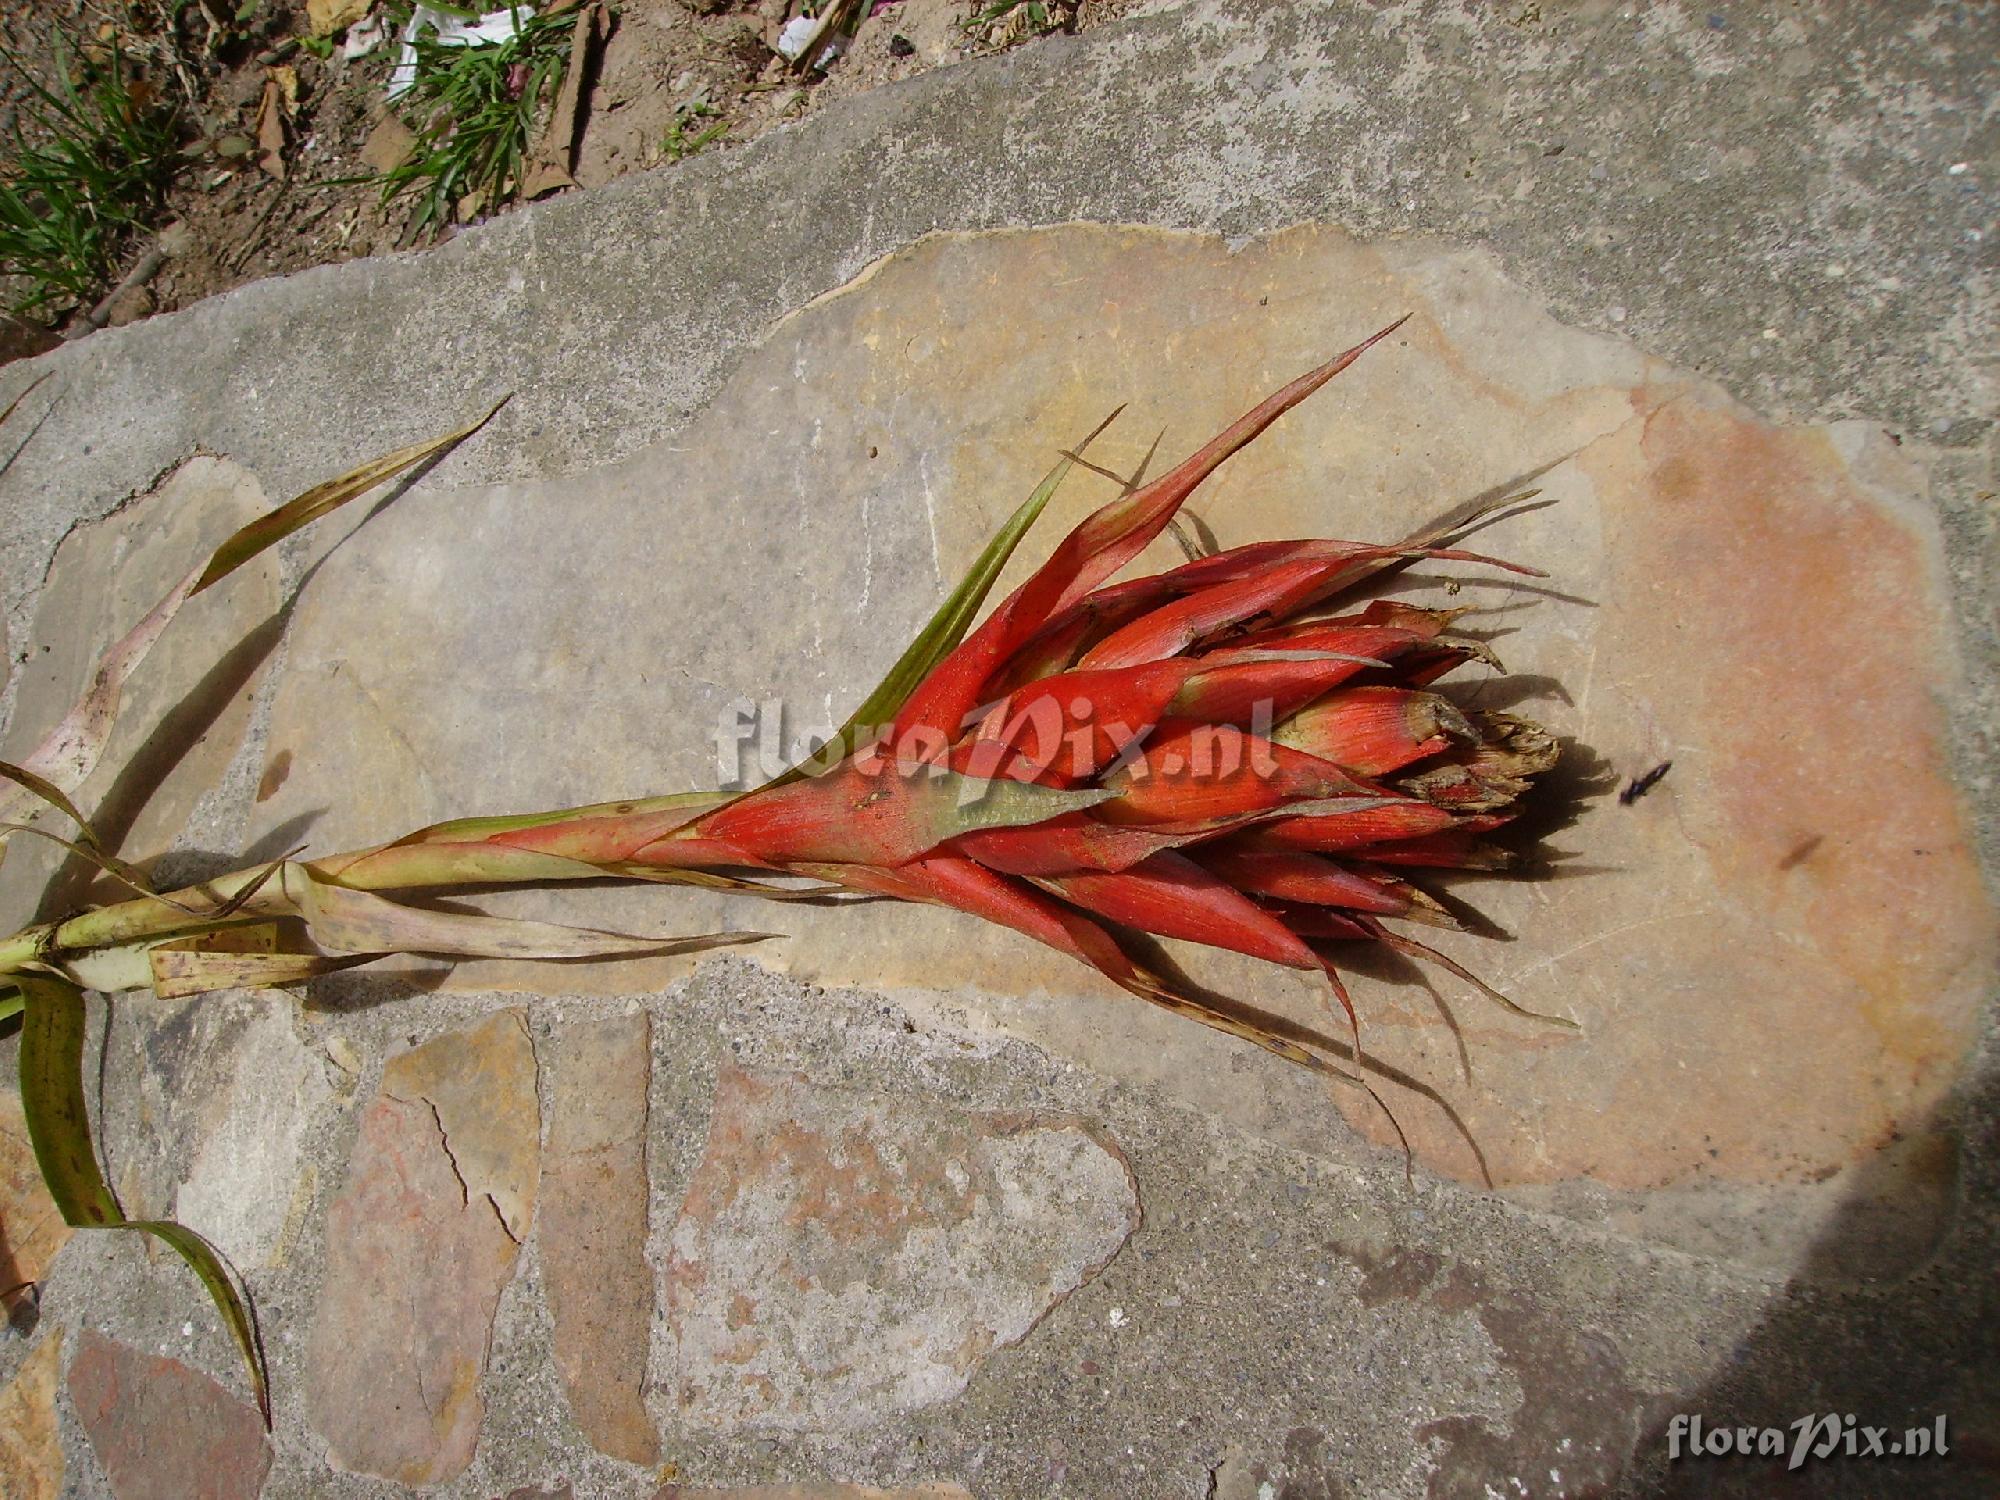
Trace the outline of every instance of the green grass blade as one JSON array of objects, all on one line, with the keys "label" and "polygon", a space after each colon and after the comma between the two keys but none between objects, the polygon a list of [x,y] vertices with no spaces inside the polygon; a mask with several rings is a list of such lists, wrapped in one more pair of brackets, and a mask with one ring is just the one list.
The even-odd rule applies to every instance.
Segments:
[{"label": "green grass blade", "polygon": [[19,1059],[22,1106],[32,1145],[46,1185],[66,1223],[79,1228],[131,1228],[150,1235],[177,1250],[207,1289],[244,1358],[266,1427],[270,1425],[268,1381],[249,1306],[216,1250],[198,1234],[172,1221],[127,1221],[104,1180],[95,1152],[84,1094],[82,1062],[85,1033],[85,1011],[82,990],[64,980],[20,973],[11,978],[24,1003]]},{"label": "green grass blade", "polygon": [[[918,685],[963,639],[1007,562],[1076,462],[1076,457],[1120,414],[1121,406],[1056,463],[1029,497],[988,542],[967,573],[875,689],[836,734],[833,743],[812,759],[815,764],[830,765],[854,751],[861,731],[890,722]],[[762,789],[790,784],[806,774],[805,766],[794,766],[769,782]]]},{"label": "green grass blade", "polygon": [[443,454],[481,429],[510,398],[504,397],[479,418],[449,434],[391,452],[310,489],[238,530],[218,547],[191,592],[201,593],[291,533],[403,472]]}]

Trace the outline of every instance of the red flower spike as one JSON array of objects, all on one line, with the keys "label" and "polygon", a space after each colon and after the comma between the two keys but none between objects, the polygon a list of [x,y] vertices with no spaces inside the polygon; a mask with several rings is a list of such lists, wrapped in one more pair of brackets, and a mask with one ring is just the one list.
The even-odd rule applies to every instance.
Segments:
[{"label": "red flower spike", "polygon": [[1261,738],[1231,724],[1177,721],[1161,724],[1139,757],[1102,777],[1100,784],[1119,795],[1094,809],[1094,816],[1108,822],[1145,826],[1171,826],[1278,809],[1292,803],[1348,797],[1380,798],[1380,790],[1356,779],[1336,763]]},{"label": "red flower spike", "polygon": [[1239,848],[1272,851],[1286,850],[1331,853],[1366,850],[1373,859],[1374,847],[1386,840],[1409,840],[1440,832],[1455,825],[1452,813],[1412,797],[1400,802],[1329,814],[1319,813],[1280,817],[1260,824],[1232,840]]},{"label": "red flower spike", "polygon": [[693,811],[683,799],[450,827],[452,847],[542,851],[628,875],[648,869],[719,882],[736,866],[824,880],[844,889],[951,907],[1022,933],[1089,966],[1135,996],[1366,1090],[1316,1043],[1222,1004],[1136,960],[1137,934],[1190,942],[1325,975],[1360,1059],[1358,1009],[1324,949],[1345,942],[1375,943],[1473,980],[1452,960],[1385,926],[1390,921],[1456,926],[1446,908],[1394,869],[1493,867],[1502,857],[1480,838],[1506,820],[1558,749],[1541,729],[1509,716],[1468,714],[1423,686],[1465,660],[1493,661],[1483,646],[1447,634],[1458,612],[1379,599],[1344,613],[1297,618],[1403,558],[1491,562],[1441,544],[1459,533],[1436,527],[1396,546],[1321,540],[1256,542],[1125,583],[1106,581],[1160,532],[1199,482],[1276,418],[1351,363],[1365,343],[1283,388],[1167,475],[1100,508],[969,635],[964,626],[1062,471],[1053,471],[867,703],[866,715],[891,727],[871,741],[858,719],[841,733],[838,764]]},{"label": "red flower spike", "polygon": [[1327,906],[1397,918],[1409,914],[1415,904],[1408,887],[1401,882],[1369,876],[1316,854],[1244,850],[1220,846],[1203,852],[1202,859],[1209,869],[1240,889],[1274,900]]}]

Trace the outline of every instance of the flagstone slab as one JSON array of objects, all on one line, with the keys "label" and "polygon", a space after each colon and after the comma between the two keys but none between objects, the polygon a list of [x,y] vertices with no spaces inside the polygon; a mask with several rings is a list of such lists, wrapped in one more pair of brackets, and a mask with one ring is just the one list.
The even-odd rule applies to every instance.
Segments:
[{"label": "flagstone slab", "polygon": [[560,1025],[544,1048],[551,1083],[548,1132],[542,1159],[539,1241],[543,1278],[553,1324],[553,1352],[572,1414],[588,1439],[601,1453],[647,1466],[658,1460],[658,1439],[643,1396],[655,1302],[654,1270],[646,1260],[649,1190],[646,1167],[648,1095],[651,1067],[649,1018],[642,1009],[603,1019],[571,1018]]},{"label": "flagstone slab", "polygon": [[107,1136],[122,1143],[108,1162],[116,1188],[129,1215],[177,1217],[212,1241],[240,1270],[267,1270],[283,1262],[301,1226],[302,1183],[309,1197],[312,1148],[327,1119],[333,1093],[323,1062],[302,1038],[295,1020],[297,1000],[282,991],[225,991],[167,1001],[148,996],[140,1003],[108,1002],[102,1098],[93,1104]]},{"label": "flagstone slab", "polygon": [[11,1315],[33,1284],[40,1282],[58,1252],[71,1235],[43,1181],[28,1134],[19,1094],[10,1088],[0,1089],[0,1290],[0,1301]]},{"label": "flagstone slab", "polygon": [[[120,712],[96,769],[72,797],[111,849],[142,868],[183,836],[201,799],[218,785],[242,743],[252,715],[252,694],[277,635],[278,567],[265,555],[185,604],[122,691]],[[207,551],[271,505],[255,476],[233,461],[201,455],[176,467],[162,482],[102,519],[74,527],[58,548],[41,591],[41,603],[19,672],[13,712],[0,739],[0,759],[20,763],[83,694],[98,655],[152,610]],[[0,873],[0,916],[10,931],[31,919],[67,855],[54,846],[26,836],[13,838]],[[94,869],[65,869],[63,885],[46,897],[56,906],[73,905],[95,877]],[[50,813],[49,831],[68,835],[61,818]]]},{"label": "flagstone slab", "polygon": [[[295,1029],[296,1000],[284,992],[234,992],[188,1000],[176,1015],[188,1049],[147,1082],[158,1091],[161,1115],[177,1097],[189,1115],[189,1165],[174,1195],[174,1214],[209,1238],[240,1269],[272,1267],[284,1260],[297,1227],[296,1188],[310,1168],[308,1149],[334,1096],[324,1066]],[[148,1017],[128,1017],[135,1027],[146,1027]]]},{"label": "flagstone slab", "polygon": [[312,1320],[305,1372],[306,1417],[333,1467],[417,1486],[447,1482],[470,1464],[485,1408],[480,1388],[498,1299],[514,1270],[520,1242],[532,1219],[539,1136],[534,1056],[521,1011],[508,1010],[394,1056],[384,1066],[381,1090],[364,1109],[344,1182],[326,1214],[326,1279]]},{"label": "flagstone slab", "polygon": [[255,1500],[270,1467],[271,1455],[258,1409],[234,1397],[213,1378],[174,1359],[150,1354],[85,1328],[68,1371],[69,1396],[117,1500]]},{"label": "flagstone slab", "polygon": [[681,1206],[664,1275],[670,1406],[676,1424],[704,1432],[773,1429],[827,1431],[863,1427],[955,1397],[994,1350],[1020,1341],[1053,1305],[1097,1273],[1139,1224],[1137,1189],[1121,1156],[1076,1122],[976,1114],[926,1103],[815,1086],[797,1077],[729,1068],[718,1079],[706,1149]]},{"label": "flagstone slab", "polygon": [[60,1376],[63,1330],[53,1324],[43,1330],[41,1341],[20,1365],[11,1380],[0,1391],[0,1492],[15,1500],[52,1500],[62,1491],[65,1463],[55,1402]]},{"label": "flagstone slab", "polygon": [[[1512,941],[1444,935],[1439,945],[1529,1006],[1576,1020],[1577,1034],[1507,1016],[1445,976],[1374,963],[1356,981],[1366,1045],[1397,1076],[1385,1093],[1428,1167],[1694,1249],[1788,1264],[1847,1196],[1878,1202],[1875,1271],[1920,1262],[1950,1214],[1955,1152],[1932,1117],[1960,1075],[1995,968],[1995,926],[1945,747],[1945,704],[1957,684],[1922,461],[1864,422],[1784,430],[1627,342],[1560,326],[1483,251],[1416,239],[1371,243],[1311,226],[1248,242],[1153,230],[1071,227],[927,239],[783,322],[675,443],[559,485],[507,485],[386,512],[342,546],[306,590],[267,747],[291,772],[259,812],[262,828],[321,809],[315,848],[389,838],[429,820],[714,785],[739,710],[782,702],[789,741],[844,717],[1062,445],[1129,401],[1095,456],[1129,470],[1158,432],[1169,463],[1287,378],[1406,312],[1403,329],[1236,459],[1192,504],[1223,545],[1291,535],[1392,539],[1467,499],[1535,485],[1553,505],[1482,533],[1479,545],[1549,572],[1537,586],[1471,566],[1415,569],[1408,592],[1476,610],[1515,678],[1458,688],[1467,702],[1535,715],[1573,745],[1555,788],[1574,821],[1553,835],[1554,879],[1455,883]],[[1068,960],[965,918],[898,907],[747,909],[704,895],[648,891],[502,898],[496,906],[693,931],[734,922],[790,932],[754,956],[805,978],[893,992],[913,1009],[1029,1037],[1115,1076],[1150,1082],[1286,1144],[1353,1151],[1315,1082],[1114,992]],[[596,967],[464,964],[451,986],[618,993],[667,983],[692,959]],[[1190,959],[1212,987],[1311,1026],[1323,1023],[1312,985],[1251,963]],[[1111,485],[1073,479],[1001,582],[1003,590]],[[1350,1125],[1386,1148],[1395,1138],[1370,1104],[1339,1096]],[[1668,761],[1666,779],[1629,807],[1610,793]],[[1912,1170],[1857,1175],[1892,1144]],[[1140,566],[1179,559],[1162,541]]]}]

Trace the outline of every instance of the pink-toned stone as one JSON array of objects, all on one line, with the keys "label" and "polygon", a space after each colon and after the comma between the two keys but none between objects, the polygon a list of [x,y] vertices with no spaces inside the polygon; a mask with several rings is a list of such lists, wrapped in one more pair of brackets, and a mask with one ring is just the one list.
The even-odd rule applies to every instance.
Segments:
[{"label": "pink-toned stone", "polygon": [[[306,1376],[306,1412],[334,1467],[417,1485],[442,1483],[460,1474],[472,1458],[484,1410],[479,1388],[498,1299],[514,1268],[519,1246],[499,1205],[505,1201],[532,1215],[539,1145],[535,1063],[521,1011],[501,1012],[477,1026],[443,1035],[385,1064],[382,1092],[364,1109],[345,1183],[328,1211],[326,1279],[311,1329]],[[484,1094],[476,1104],[465,1090],[464,1080],[476,1079]]]},{"label": "pink-toned stone", "polygon": [[29,1139],[19,1095],[10,1089],[0,1091],[0,1302],[10,1309],[42,1276],[71,1233],[47,1191]]},{"label": "pink-toned stone", "polygon": [[1136,1189],[1121,1157],[1073,1121],[963,1113],[912,1099],[863,1095],[730,1068],[718,1080],[708,1142],[675,1225],[666,1277],[673,1403],[680,1421],[708,1430],[768,1427],[821,1430],[858,1426],[953,1397],[991,1350],[1019,1341],[1050,1307],[1100,1270],[1138,1224]]},{"label": "pink-toned stone", "polygon": [[534,1213],[539,1171],[540,1132],[535,1059],[522,1011],[510,1009],[387,1059],[383,1067],[381,1093],[401,1100],[426,1100],[450,1146],[453,1165],[469,1196],[488,1198],[514,1240],[523,1239]]},{"label": "pink-toned stone", "polygon": [[53,1500],[62,1491],[65,1464],[55,1403],[64,1333],[60,1326],[47,1326],[40,1344],[28,1355],[9,1382],[0,1389],[0,1493],[12,1500]]},{"label": "pink-toned stone", "polygon": [[149,1354],[85,1328],[67,1374],[71,1403],[118,1500],[255,1500],[272,1461],[261,1417],[254,1406],[235,1397],[213,1378],[174,1359]]},{"label": "pink-toned stone", "polygon": [[645,1148],[651,1033],[645,1011],[605,1019],[568,1021],[546,1046],[551,1085],[548,1136],[543,1159],[539,1239],[542,1269],[553,1322],[554,1356],[575,1421],[593,1446],[614,1457],[645,1466],[658,1462],[658,1438],[643,1399],[655,1298],[654,1274],[645,1257],[648,1196]]}]

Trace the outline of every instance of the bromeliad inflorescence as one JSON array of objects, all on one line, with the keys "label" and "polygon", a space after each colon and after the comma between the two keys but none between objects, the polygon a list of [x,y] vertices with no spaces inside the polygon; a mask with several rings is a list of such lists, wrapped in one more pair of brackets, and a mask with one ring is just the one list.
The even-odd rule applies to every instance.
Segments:
[{"label": "bromeliad inflorescence", "polygon": [[[1066,453],[876,690],[815,760],[747,793],[698,793],[435,825],[383,846],[252,870],[31,928],[0,944],[0,973],[25,1005],[24,1095],[58,1202],[93,1223],[122,1222],[102,1182],[57,1146],[52,1114],[82,1114],[74,1076],[82,986],[149,986],[162,994],[295,981],[395,952],[584,958],[747,940],[752,932],[666,940],[430,909],[381,894],[614,876],[790,898],[848,892],[949,906],[1023,933],[1085,963],[1135,995],[1366,1089],[1330,1041],[1309,1042],[1217,1001],[1148,958],[1146,936],[1188,940],[1322,976],[1361,1064],[1360,1018],[1339,973],[1344,946],[1369,943],[1434,962],[1511,1006],[1458,965],[1391,924],[1457,925],[1412,876],[1423,869],[1499,868],[1510,856],[1487,840],[1559,752],[1541,728],[1509,715],[1466,712],[1430,686],[1486,648],[1451,631],[1457,611],[1345,597],[1417,557],[1534,571],[1455,548],[1491,510],[1384,545],[1316,540],[1262,542],[1211,553],[1150,576],[1112,583],[1224,461],[1400,325],[1393,325],[1279,390],[1166,475],[1123,492],[1074,528],[1033,575],[971,629],[1000,570],[1082,451]],[[268,542],[443,444],[396,454],[281,509],[248,542],[236,537],[178,592],[207,586]],[[81,781],[78,758],[58,745],[8,774],[82,822],[64,795]],[[278,921],[282,942],[228,943],[231,929]],[[197,1250],[179,1247],[216,1288]]]}]

